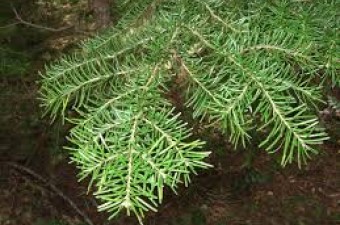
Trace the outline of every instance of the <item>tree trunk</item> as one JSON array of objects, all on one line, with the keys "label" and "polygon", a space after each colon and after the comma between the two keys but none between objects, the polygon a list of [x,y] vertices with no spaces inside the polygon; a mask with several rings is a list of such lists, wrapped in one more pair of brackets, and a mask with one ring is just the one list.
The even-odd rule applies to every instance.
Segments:
[{"label": "tree trunk", "polygon": [[111,18],[110,7],[111,5],[110,0],[88,0],[89,7],[90,9],[93,13],[94,18],[96,22],[96,28],[99,29],[105,28],[109,26],[110,25],[112,21]]}]

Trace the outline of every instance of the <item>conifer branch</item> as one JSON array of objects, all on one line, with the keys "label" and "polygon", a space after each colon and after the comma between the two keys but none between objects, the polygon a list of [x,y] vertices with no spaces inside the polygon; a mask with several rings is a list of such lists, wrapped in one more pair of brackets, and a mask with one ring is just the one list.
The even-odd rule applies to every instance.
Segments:
[{"label": "conifer branch", "polygon": [[[156,211],[163,198],[163,191],[167,186],[174,192],[181,183],[188,185],[192,174],[196,174],[198,170],[211,167],[204,160],[210,153],[201,149],[205,143],[193,138],[187,124],[181,121],[164,93],[172,86],[173,77],[177,75],[175,83],[181,86],[186,107],[191,108],[193,119],[199,119],[207,127],[217,128],[230,137],[230,141],[237,147],[240,143],[246,147],[254,130],[267,135],[258,146],[270,153],[280,152],[282,166],[297,160],[299,166],[318,151],[316,147],[329,138],[319,123],[314,111],[323,99],[321,85],[315,85],[314,77],[319,76],[324,83],[329,79],[333,86],[339,84],[335,40],[334,21],[324,19],[334,17],[334,4],[329,2],[303,4],[295,2],[293,13],[288,2],[271,2],[260,0],[251,3],[232,1],[147,0],[125,1],[117,1],[118,9],[125,13],[116,27],[82,44],[82,50],[47,67],[42,81],[41,96],[46,111],[54,118],[60,115],[75,124],[69,135],[71,159],[79,169],[79,179],[90,178],[89,188],[96,188],[95,196],[102,202],[98,210],[111,212],[110,220],[123,210],[135,215],[141,224],[146,211]],[[71,117],[66,111],[75,111],[77,115]],[[144,17],[146,12],[152,12],[152,17]],[[145,22],[135,25],[140,18]],[[318,8],[322,9],[321,15]]]},{"label": "conifer branch", "polygon": [[[316,153],[316,150],[309,145],[319,144],[328,139],[327,135],[316,127],[318,124],[314,122],[318,119],[312,117],[302,116],[309,118],[304,125],[316,132],[315,136],[319,137],[319,141],[310,141],[299,132],[290,121],[295,121],[299,119],[295,118],[286,118],[286,116],[296,111],[291,109],[290,111],[285,113],[282,112],[278,103],[273,98],[272,100],[273,93],[269,93],[264,84],[252,71],[252,69],[245,68],[236,58],[235,56],[229,53],[224,53],[220,51],[197,31],[189,28],[192,33],[209,48],[213,49],[218,55],[226,57],[229,61],[235,65],[253,82],[264,97],[263,102],[268,101],[269,105],[260,104],[256,111],[261,111],[267,114],[272,114],[273,117],[269,120],[265,119],[266,124],[278,123],[274,120],[279,119],[281,125],[277,125],[276,130],[273,130],[270,136],[278,135],[280,138],[280,134],[287,133],[286,140],[290,139],[289,135],[292,135],[293,139],[292,142],[285,142],[281,145],[284,149],[282,157],[282,165],[286,165],[288,162],[292,162],[294,154],[294,149],[292,146],[296,147],[298,163],[301,167],[301,163],[306,161],[306,157],[309,157],[309,152]],[[272,149],[278,141],[277,137],[272,144],[267,147],[268,152],[276,152]],[[260,146],[263,146],[270,141],[266,139]],[[306,113],[307,109],[300,107],[301,112]],[[268,112],[268,106],[272,109]],[[305,131],[304,129],[300,129],[301,131]],[[277,88],[276,91],[281,89]],[[271,84],[273,87],[275,84]],[[315,127],[313,130],[312,127]],[[279,134],[275,133],[280,132]],[[293,142],[297,141],[297,143]]]},{"label": "conifer branch", "polygon": [[290,49],[286,49],[282,47],[274,45],[266,45],[261,44],[253,46],[243,49],[241,52],[241,54],[244,54],[251,51],[261,50],[272,51],[277,51],[282,52],[293,57],[299,57],[304,59],[307,61],[312,62],[312,60],[307,56],[301,53]]},{"label": "conifer branch", "polygon": [[[79,62],[71,62],[73,63],[68,62],[68,65],[69,64],[67,68],[59,68],[55,67],[57,71],[57,73],[53,74],[50,76],[46,78],[46,81],[52,82],[51,81],[59,79],[63,76],[68,73],[79,69],[80,68],[93,64],[97,66],[101,66],[100,62],[102,61],[111,60],[118,58],[120,56],[125,54],[129,51],[136,48],[141,45],[146,43],[152,40],[152,38],[147,38],[142,40],[141,40],[136,43],[133,45],[121,50],[116,53],[112,54],[108,54],[104,56],[100,55],[92,58],[79,60]],[[50,68],[53,70],[55,68]],[[67,60],[66,58],[65,61]]]},{"label": "conifer branch", "polygon": [[231,25],[224,21],[222,18],[215,14],[215,12],[211,9],[207,3],[200,0],[194,0],[197,2],[205,6],[205,7],[209,12],[211,17],[218,22],[220,22],[224,27],[233,31],[234,32],[241,32],[241,31],[235,28]]}]

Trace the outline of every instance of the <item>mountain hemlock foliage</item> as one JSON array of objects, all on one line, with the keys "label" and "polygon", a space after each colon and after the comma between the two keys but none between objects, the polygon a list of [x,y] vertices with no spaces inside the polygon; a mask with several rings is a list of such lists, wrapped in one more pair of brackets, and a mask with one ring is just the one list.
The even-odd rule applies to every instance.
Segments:
[{"label": "mountain hemlock foliage", "polygon": [[318,105],[323,102],[322,85],[339,85],[339,46],[337,42],[337,23],[336,10],[339,6],[337,1],[324,1],[256,0],[252,1],[224,0],[122,0],[116,2],[123,18],[115,27],[81,44],[80,50],[64,57],[46,67],[42,80],[41,95],[43,106],[54,121],[59,116],[75,124],[68,137],[70,144],[71,160],[78,166],[80,179],[90,178],[89,188],[94,186],[94,195],[103,203],[98,210],[110,212],[110,220],[124,210],[135,215],[141,223],[146,211],[156,211],[163,198],[163,192],[166,187],[176,192],[179,185],[190,183],[190,174],[196,174],[199,169],[211,167],[205,160],[210,153],[204,150],[204,143],[192,136],[192,129],[181,120],[167,94],[174,86],[181,90],[185,106],[192,111],[192,117],[201,121],[204,126],[220,130],[237,147],[247,148],[255,131],[266,134],[259,147],[270,153],[281,154],[281,166],[295,161],[300,165],[317,152],[317,146],[329,138],[319,123],[316,114]]}]

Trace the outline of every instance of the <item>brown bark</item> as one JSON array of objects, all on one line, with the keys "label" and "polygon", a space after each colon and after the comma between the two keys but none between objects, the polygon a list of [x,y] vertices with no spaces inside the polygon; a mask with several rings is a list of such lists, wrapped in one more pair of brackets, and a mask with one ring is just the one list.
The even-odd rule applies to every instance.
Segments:
[{"label": "brown bark", "polygon": [[111,2],[110,0],[88,0],[89,7],[93,14],[94,18],[96,22],[96,28],[99,29],[105,28],[109,26],[112,23],[110,10]]}]

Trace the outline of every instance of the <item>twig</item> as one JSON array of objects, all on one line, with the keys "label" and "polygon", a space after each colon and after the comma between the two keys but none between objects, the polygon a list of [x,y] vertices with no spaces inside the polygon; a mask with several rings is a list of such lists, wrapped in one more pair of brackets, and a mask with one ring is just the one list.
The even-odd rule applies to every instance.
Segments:
[{"label": "twig", "polygon": [[13,13],[14,11],[15,16],[18,21],[18,23],[22,24],[39,29],[48,30],[46,31],[55,32],[60,32],[71,28],[74,27],[73,25],[65,27],[57,28],[52,28],[36,24],[31,23],[24,20],[21,17],[17,11],[14,7],[12,7]]},{"label": "twig", "polygon": [[2,26],[0,26],[0,29],[5,29],[9,27],[15,26],[16,25],[21,23],[19,22],[16,22]]},{"label": "twig", "polygon": [[6,163],[7,165],[16,169],[24,172],[27,173],[39,181],[45,184],[52,190],[60,197],[65,201],[81,216],[88,225],[94,225],[94,224],[85,213],[80,210],[72,200],[65,195],[62,191],[49,181],[38,174],[32,170],[24,166],[14,163]]}]

